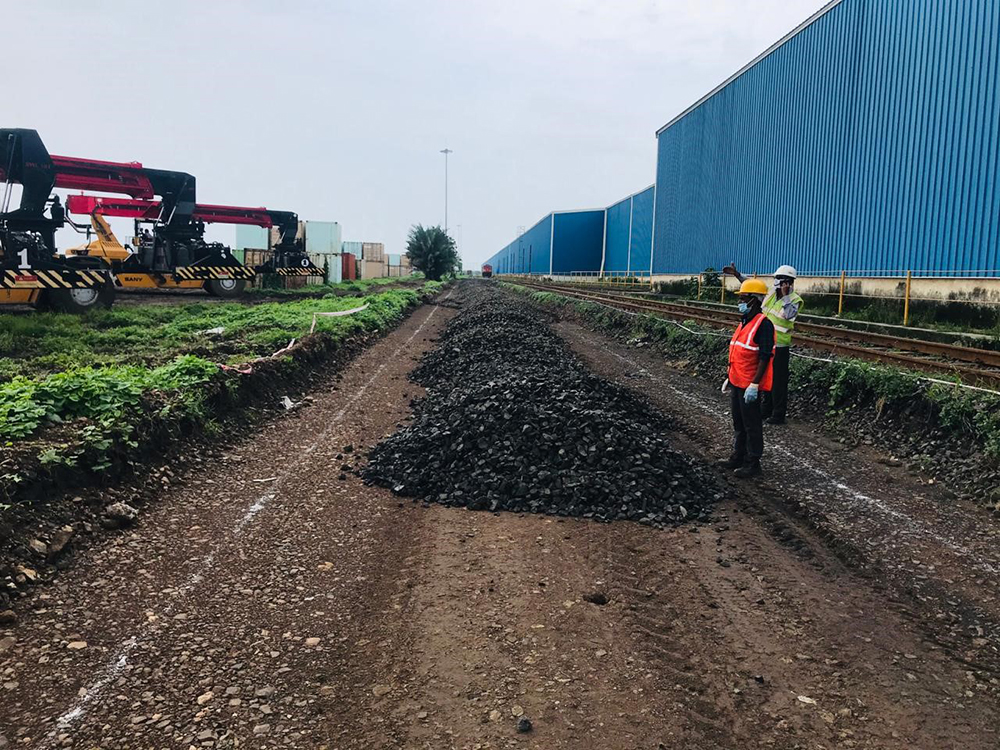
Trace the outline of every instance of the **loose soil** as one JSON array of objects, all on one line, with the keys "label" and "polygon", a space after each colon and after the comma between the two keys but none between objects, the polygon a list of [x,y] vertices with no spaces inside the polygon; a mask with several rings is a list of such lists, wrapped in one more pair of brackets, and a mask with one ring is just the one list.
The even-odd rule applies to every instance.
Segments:
[{"label": "loose soil", "polygon": [[[941,503],[920,478],[877,463],[877,453],[839,452],[818,429],[796,424],[779,438],[769,431],[768,476],[758,485],[734,485],[710,523],[657,530],[637,525],[417,505],[360,482],[358,454],[408,422],[410,400],[422,392],[405,378],[454,312],[449,306],[427,305],[349,364],[337,385],[314,392],[314,401],[183,474],[141,516],[139,524],[76,556],[71,567],[18,603],[18,625],[0,628],[0,746],[46,747],[536,748],[899,748],[996,748],[998,740],[995,616],[995,533],[990,521],[972,507],[949,508],[942,526],[932,511]],[[724,404],[712,390],[652,357],[569,323],[556,328],[599,374],[640,391],[688,431],[672,443],[703,460],[721,454],[728,437]],[[516,733],[517,715],[530,717],[532,732]],[[779,474],[775,455],[792,464]]]}]

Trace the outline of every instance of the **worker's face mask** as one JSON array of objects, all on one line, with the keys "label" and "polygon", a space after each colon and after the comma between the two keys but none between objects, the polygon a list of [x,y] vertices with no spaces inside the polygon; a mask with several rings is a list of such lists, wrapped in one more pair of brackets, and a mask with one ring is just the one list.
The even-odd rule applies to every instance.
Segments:
[{"label": "worker's face mask", "polygon": [[741,300],[738,304],[738,309],[741,314],[744,315],[748,313],[750,309],[750,304]]}]

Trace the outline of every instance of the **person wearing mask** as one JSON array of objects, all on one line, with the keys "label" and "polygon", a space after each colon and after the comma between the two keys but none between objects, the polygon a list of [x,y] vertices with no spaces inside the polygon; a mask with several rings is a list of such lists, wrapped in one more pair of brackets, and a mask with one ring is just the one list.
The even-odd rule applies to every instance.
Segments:
[{"label": "person wearing mask", "polygon": [[[790,356],[790,351],[795,322],[804,305],[804,301],[794,290],[794,285],[797,275],[796,269],[789,265],[782,265],[774,272],[774,288],[770,290],[763,303],[762,310],[774,326],[776,347],[773,362],[774,377],[773,390],[762,399],[761,412],[769,424],[780,425],[785,423],[787,414]],[[736,270],[735,265],[731,264],[724,268],[722,272],[731,274],[742,282],[746,278]]]},{"label": "person wearing mask", "polygon": [[762,305],[768,293],[767,285],[759,279],[747,279],[742,282],[738,297],[741,320],[730,341],[728,373],[722,391],[730,393],[734,438],[731,456],[721,465],[732,470],[738,478],[748,478],[761,473],[761,460],[764,447],[760,397],[771,390],[773,378],[774,325],[762,311]]}]

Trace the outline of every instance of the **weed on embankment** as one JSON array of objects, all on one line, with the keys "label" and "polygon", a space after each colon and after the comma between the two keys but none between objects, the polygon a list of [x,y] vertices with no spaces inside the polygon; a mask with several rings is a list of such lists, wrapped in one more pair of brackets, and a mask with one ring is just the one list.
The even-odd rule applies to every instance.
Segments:
[{"label": "weed on embankment", "polygon": [[10,498],[21,483],[38,478],[38,471],[73,468],[89,472],[107,470],[114,463],[128,463],[152,435],[158,440],[195,428],[210,431],[219,411],[238,403],[245,376],[224,372],[220,364],[237,366],[259,356],[272,354],[310,331],[316,313],[333,312],[368,305],[366,310],[349,316],[316,318],[316,333],[300,358],[294,351],[269,362],[270,375],[277,377],[301,369],[299,360],[320,361],[323,354],[360,335],[379,333],[395,325],[426,296],[440,289],[441,284],[426,282],[417,289],[389,289],[362,297],[328,297],[249,306],[237,303],[195,303],[179,306],[147,306],[125,307],[79,316],[57,313],[0,316],[0,358],[0,502]]}]

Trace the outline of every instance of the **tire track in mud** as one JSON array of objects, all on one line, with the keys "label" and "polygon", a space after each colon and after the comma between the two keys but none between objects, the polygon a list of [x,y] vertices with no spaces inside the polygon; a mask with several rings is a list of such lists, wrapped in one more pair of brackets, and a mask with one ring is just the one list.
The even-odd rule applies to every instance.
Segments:
[{"label": "tire track in mud", "polygon": [[[715,653],[697,665],[702,685],[709,679],[716,694],[729,693],[732,702],[717,705],[738,718],[726,727],[737,745],[759,746],[763,737],[783,748],[788,732],[797,737],[853,739],[861,747],[896,748],[989,747],[998,735],[997,713],[982,700],[996,691],[988,664],[940,644],[932,633],[945,630],[943,641],[956,644],[933,611],[886,596],[875,568],[862,569],[865,577],[857,576],[843,561],[856,566],[870,550],[887,551],[875,538],[841,545],[836,533],[809,516],[814,506],[807,502],[786,503],[780,488],[766,478],[755,486],[731,482],[732,496],[719,510],[728,517],[702,528],[678,554],[684,567],[670,571],[669,555],[637,575],[637,562],[621,549],[614,568],[657,595],[637,598],[637,625],[646,633],[661,633],[673,640],[672,645],[652,647],[668,660],[711,646]],[[674,371],[650,352],[636,352],[605,336],[564,321],[554,325],[578,353],[601,374],[645,394],[677,423],[679,446],[710,459],[724,453],[731,427],[723,405],[714,406],[706,385]],[[834,478],[834,472],[815,467],[829,478],[829,494],[839,502],[850,493],[873,498],[895,511],[890,499]],[[972,552],[946,530],[923,538],[939,537],[946,554]],[[798,694],[817,699],[819,708],[804,713]],[[788,442],[805,428],[770,441],[796,453]],[[973,702],[986,714],[973,718],[964,702]],[[848,456],[856,470],[867,468]],[[663,602],[672,602],[677,608],[663,609]]]}]

